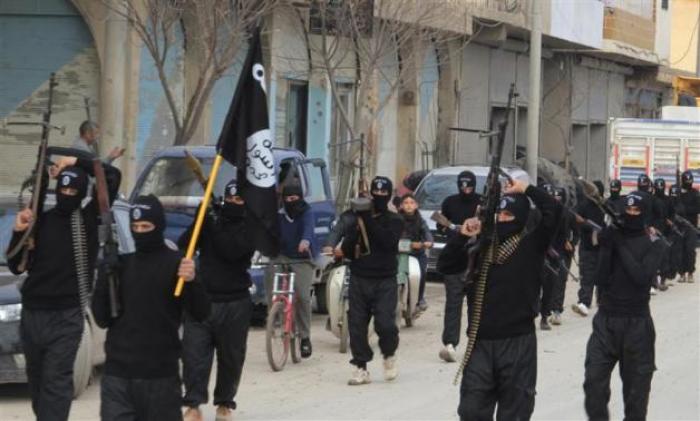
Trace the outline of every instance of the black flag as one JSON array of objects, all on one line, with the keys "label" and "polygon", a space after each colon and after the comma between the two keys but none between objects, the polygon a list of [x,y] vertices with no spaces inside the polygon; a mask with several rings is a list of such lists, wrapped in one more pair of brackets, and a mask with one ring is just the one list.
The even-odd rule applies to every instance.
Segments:
[{"label": "black flag", "polygon": [[246,202],[251,222],[248,227],[254,231],[250,234],[258,250],[267,256],[277,256],[279,248],[278,243],[276,176],[274,159],[272,150],[273,142],[269,126],[265,82],[265,70],[263,66],[260,33],[256,28],[250,42],[249,51],[241,72],[238,83],[217,144],[217,152],[238,169],[238,185]]}]

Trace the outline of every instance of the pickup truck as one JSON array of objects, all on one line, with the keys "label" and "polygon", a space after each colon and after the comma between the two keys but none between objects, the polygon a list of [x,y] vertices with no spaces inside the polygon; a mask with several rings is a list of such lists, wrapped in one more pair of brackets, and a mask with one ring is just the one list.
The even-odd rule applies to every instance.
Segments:
[{"label": "pickup truck", "polygon": [[[205,174],[208,174],[215,157],[215,148],[211,146],[199,146],[195,147],[169,147],[158,152],[145,166],[138,178],[128,200],[118,200],[112,205],[119,232],[121,252],[126,253],[134,250],[129,228],[129,203],[139,195],[153,194],[161,200],[166,211],[167,228],[165,234],[167,240],[175,243],[184,230],[191,225],[203,193],[203,188],[193,172],[187,165],[185,157],[185,150],[200,161]],[[302,185],[305,199],[313,209],[315,217],[315,233],[317,244],[324,244],[329,231],[330,224],[335,218],[335,211],[326,163],[320,159],[308,159],[298,150],[279,148],[272,148],[278,180],[278,185],[292,177]],[[250,271],[253,282],[251,293],[255,305],[254,322],[264,321],[266,304],[264,286],[263,257],[256,255]],[[327,312],[325,283],[321,280],[322,256],[316,256],[318,269],[313,280],[317,311]],[[235,176],[237,169],[225,161],[221,167],[214,190],[214,195],[220,195],[228,181]]]}]

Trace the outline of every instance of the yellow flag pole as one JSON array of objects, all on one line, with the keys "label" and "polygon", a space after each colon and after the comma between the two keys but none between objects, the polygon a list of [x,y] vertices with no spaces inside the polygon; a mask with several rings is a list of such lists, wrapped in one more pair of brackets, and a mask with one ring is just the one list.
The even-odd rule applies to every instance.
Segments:
[{"label": "yellow flag pole", "polygon": [[[204,219],[210,200],[222,160],[223,159],[221,155],[217,154],[214,161],[202,200],[202,202],[197,214],[195,224],[185,257],[190,260],[194,254],[199,235],[200,235]],[[184,284],[184,278],[179,276],[174,294],[176,298],[181,295]]]}]

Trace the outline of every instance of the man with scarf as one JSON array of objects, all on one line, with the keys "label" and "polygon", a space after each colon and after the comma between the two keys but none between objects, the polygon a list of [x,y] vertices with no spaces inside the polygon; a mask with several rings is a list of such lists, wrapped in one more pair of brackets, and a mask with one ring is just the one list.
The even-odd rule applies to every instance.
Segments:
[{"label": "man with scarf", "polygon": [[612,179],[609,184],[609,189],[610,193],[609,197],[605,201],[606,206],[618,213],[622,213],[624,206],[624,198],[621,194],[622,185],[620,179]]},{"label": "man with scarf", "polygon": [[[350,385],[361,385],[370,383],[370,377],[366,364],[373,359],[373,352],[368,341],[368,326],[371,318],[374,317],[374,328],[379,338],[379,346],[384,359],[384,378],[388,381],[394,380],[398,374],[395,354],[398,347],[399,339],[396,315],[398,286],[397,281],[397,267],[398,245],[404,226],[402,218],[388,209],[392,191],[392,181],[385,177],[377,176],[371,181],[372,210],[357,212],[356,224],[346,227],[342,247],[343,254],[351,260],[350,273],[348,324],[352,357],[351,364],[356,367],[348,383]],[[360,231],[363,226],[369,243],[366,249]]]},{"label": "man with scarf", "polygon": [[663,218],[657,222],[657,229],[661,234],[668,241],[668,245],[665,249],[661,262],[658,283],[661,290],[665,290],[668,288],[666,283],[673,278],[671,263],[671,254],[672,244],[674,240],[673,231],[673,218],[674,212],[670,197],[666,193],[666,186],[664,178],[656,178],[654,181],[654,199],[658,201],[663,213]]},{"label": "man with scarf", "polygon": [[[456,362],[457,357],[456,348],[460,342],[461,331],[462,309],[466,295],[464,287],[464,275],[467,265],[464,259],[460,261],[446,260],[438,257],[438,271],[442,274],[445,288],[445,305],[442,338],[443,347],[439,352],[439,357],[446,362]],[[454,238],[459,239],[456,234],[465,220],[475,216],[477,208],[481,201],[481,196],[475,192],[476,184],[476,176],[470,171],[463,171],[458,175],[457,182],[459,193],[448,197],[443,201],[441,213],[454,225],[452,230],[445,227],[438,226],[438,230],[448,235],[448,242]]]},{"label": "man with scarf", "polygon": [[686,282],[690,283],[694,282],[694,277],[696,258],[696,252],[698,215],[700,212],[700,195],[697,189],[693,188],[694,178],[692,171],[686,169],[681,176],[681,189],[678,204],[676,210],[677,214],[686,221],[683,225],[686,225],[684,232],[684,249],[682,254],[681,273],[681,277],[679,282]]},{"label": "man with scarf", "polygon": [[[197,245],[199,252],[199,278],[203,282],[211,302],[211,315],[202,323],[187,315],[185,317],[183,339],[183,377],[185,388],[184,403],[188,408],[185,414],[185,421],[197,421],[203,419],[198,407],[208,401],[208,386],[215,350],[217,357],[216,384],[213,401],[217,408],[217,420],[233,420],[232,411],[236,409],[235,398],[240,381],[246,353],[246,346],[253,306],[249,291],[251,280],[248,271],[255,250],[246,225],[246,206],[234,177],[225,187],[223,205],[207,213]],[[180,237],[178,243],[182,250],[189,243],[193,226]]]},{"label": "man with scarf", "polygon": [[311,290],[315,267],[313,261],[315,247],[313,243],[315,221],[312,209],[305,200],[301,185],[293,182],[282,187],[283,206],[279,211],[278,215],[280,234],[280,254],[271,263],[266,272],[265,282],[268,304],[271,303],[275,269],[275,265],[291,265],[295,275],[295,290],[296,294],[295,309],[295,322],[301,338],[300,346],[302,358],[309,358],[312,354],[312,345],[310,340],[311,306]]},{"label": "man with scarf", "polygon": [[[462,420],[478,420],[493,419],[496,406],[498,407],[496,418],[500,420],[528,420],[534,410],[537,364],[537,347],[534,320],[536,316],[541,284],[541,273],[546,253],[559,220],[562,207],[542,189],[521,180],[514,180],[505,190],[498,207],[494,259],[486,274],[486,287],[481,308],[480,323],[473,352],[463,372],[458,413]],[[461,231],[462,244],[475,240],[481,231],[481,223],[477,217],[466,220]],[[469,310],[469,323],[475,323],[476,291],[478,280],[468,286]],[[453,243],[453,247],[444,250],[453,260],[466,259],[461,247]],[[531,209],[530,199],[535,205],[540,214]],[[533,222],[527,223],[532,216]]]},{"label": "man with scarf", "polygon": [[[567,280],[574,250],[578,241],[578,231],[574,217],[570,212],[562,212],[561,216],[556,227],[554,236],[547,252],[545,267],[543,271],[542,286],[542,301],[540,307],[541,320],[540,325],[541,330],[551,330],[548,320],[553,325],[561,325],[561,315],[563,311],[563,305]],[[559,203],[563,205],[566,203],[566,189],[559,187],[552,187],[547,191]]]},{"label": "man with scarf", "polygon": [[[91,287],[98,247],[97,231],[99,210],[94,196],[86,206],[82,206],[83,200],[87,196],[89,183],[88,176],[93,174],[93,162],[89,160],[65,157],[58,161],[56,184],[56,204],[54,208],[41,213],[35,227],[34,247],[29,253],[29,268],[21,268],[22,251],[8,261],[9,270],[18,275],[26,270],[29,274],[22,286],[22,309],[20,331],[33,410],[37,420],[68,420],[73,394],[73,378],[74,362],[82,336],[89,291]],[[34,217],[30,209],[25,209],[17,214],[12,238],[8,249],[12,249],[18,242]],[[105,173],[111,202],[116,195],[122,174],[113,167],[105,164]]]},{"label": "man with scarf", "polygon": [[609,420],[608,403],[610,396],[610,380],[615,364],[619,362],[623,389],[625,420],[645,420],[646,416],[650,386],[655,365],[655,331],[649,307],[649,290],[661,262],[663,245],[661,241],[652,239],[646,232],[646,213],[649,209],[648,196],[634,192],[626,196],[621,228],[609,227],[600,235],[600,259],[596,280],[600,296],[599,309],[593,320],[593,330],[586,348],[584,389],[585,395],[585,409],[589,418],[593,420]]},{"label": "man with scarf", "polygon": [[[109,286],[102,269],[98,274],[92,305],[93,314],[98,325],[107,329],[105,348],[106,359],[101,384],[101,419],[105,421],[130,420],[182,420],[181,382],[179,376],[179,362],[181,355],[181,344],[179,333],[184,313],[201,323],[209,315],[210,305],[203,285],[195,279],[194,261],[183,257],[181,252],[170,249],[164,242],[165,216],[161,203],[154,195],[136,197],[129,214],[130,228],[136,249],[134,253],[119,256],[118,266],[120,314],[115,318],[111,317],[109,303]],[[181,297],[175,297],[173,292],[179,276],[186,280]]]},{"label": "man with scarf", "polygon": [[[581,242],[579,248],[579,262],[580,284],[578,294],[578,300],[577,304],[572,304],[572,310],[583,317],[587,316],[592,303],[594,288],[595,274],[598,258],[598,233],[590,226],[584,223],[585,218],[600,226],[604,226],[604,213],[594,201],[586,197],[577,205],[577,214],[582,218],[576,218],[579,227]],[[600,197],[603,197],[603,186],[600,182],[596,184]]]}]

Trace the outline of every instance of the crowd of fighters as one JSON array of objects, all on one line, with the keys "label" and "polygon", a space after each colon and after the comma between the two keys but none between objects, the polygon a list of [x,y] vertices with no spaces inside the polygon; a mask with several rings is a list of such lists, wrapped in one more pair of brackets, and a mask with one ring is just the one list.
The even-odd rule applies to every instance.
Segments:
[{"label": "crowd of fighters", "polygon": [[[467,171],[458,176],[459,193],[446,199],[441,211],[454,225],[441,228],[449,238],[437,264],[445,283],[446,299],[440,359],[455,362],[462,332],[460,324],[465,297],[470,321],[480,316],[480,325],[473,353],[463,372],[458,415],[464,419],[529,420],[534,408],[537,371],[535,320],[539,314],[541,329],[560,324],[566,282],[576,246],[581,283],[574,311],[586,317],[595,295],[598,306],[585,358],[585,410],[591,419],[607,419],[611,372],[617,362],[621,366],[626,419],[645,419],[653,370],[655,333],[649,307],[650,291],[663,290],[673,278],[693,283],[697,218],[700,199],[690,172],[684,172],[680,186],[672,186],[667,196],[663,181],[640,176],[638,190],[621,197],[619,180],[612,180],[607,204],[618,214],[614,221],[607,221],[599,203],[587,197],[572,210],[561,186],[536,186],[517,180],[505,184],[496,217],[497,246],[494,263],[489,270],[482,313],[473,315],[474,284],[464,284],[468,248],[481,233],[475,175]],[[209,402],[208,383],[215,353],[218,366],[213,402],[217,407],[217,420],[231,420],[242,372],[252,310],[249,269],[253,252],[246,222],[246,205],[235,179],[226,184],[222,202],[207,214],[200,240],[197,264],[164,244],[165,216],[163,207],[156,196],[138,196],[130,209],[130,226],[136,252],[119,257],[117,262],[97,261],[97,209],[89,180],[93,170],[92,160],[64,158],[56,162],[56,206],[41,213],[27,277],[22,288],[21,335],[34,412],[39,420],[67,420],[71,406],[73,363],[82,337],[84,312],[77,276],[86,265],[89,277],[97,269],[90,307],[98,324],[107,329],[106,358],[101,387],[101,419],[106,420],[180,420],[194,420],[202,419],[199,407]],[[374,355],[367,336],[372,316],[383,362],[384,380],[391,381],[398,377],[399,331],[396,322],[398,241],[409,237],[415,256],[424,261],[424,250],[432,245],[432,236],[417,212],[418,204],[410,194],[398,199],[398,212],[392,209],[392,180],[375,177],[368,192],[373,207],[360,211],[348,210],[341,215],[327,244],[314,244],[312,212],[299,185],[285,185],[281,191],[283,205],[279,212],[281,252],[272,261],[295,265],[299,298],[296,317],[300,328],[302,358],[312,356],[310,329],[310,263],[301,261],[325,249],[350,261],[349,326],[353,372],[347,384],[357,386],[371,382],[368,366]],[[110,316],[109,286],[105,274],[107,265],[118,268],[120,312],[116,319]],[[18,212],[10,247],[17,243],[35,216],[27,209]],[[105,161],[109,191],[113,199],[120,185],[120,172]],[[86,243],[89,251],[84,263],[73,254],[75,240]],[[173,289],[178,275],[187,281],[181,298],[174,297]],[[23,272],[18,258],[8,261],[13,273]],[[181,236],[180,245],[186,244],[192,234],[190,229]],[[366,239],[360,234],[359,225],[366,228]],[[427,306],[421,292],[419,307]]]}]

